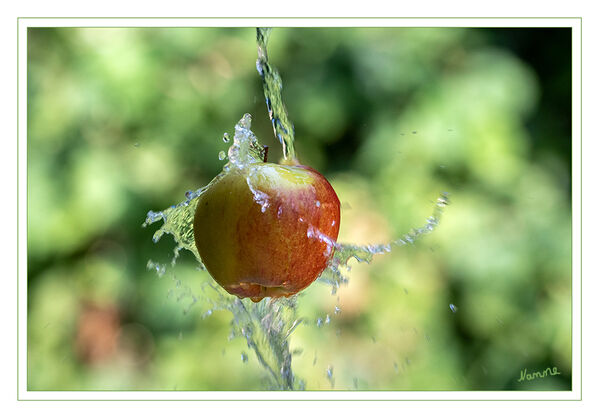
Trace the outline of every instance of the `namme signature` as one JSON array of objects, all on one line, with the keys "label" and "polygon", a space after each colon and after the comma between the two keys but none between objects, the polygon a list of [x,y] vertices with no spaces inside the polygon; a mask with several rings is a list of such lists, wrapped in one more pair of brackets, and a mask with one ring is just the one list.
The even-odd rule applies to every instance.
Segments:
[{"label": "namme signature", "polygon": [[522,382],[526,380],[530,381],[539,378],[544,378],[550,376],[560,375],[561,374],[556,367],[550,368],[549,367],[542,371],[535,371],[529,374],[526,368],[520,371],[520,377],[517,382]]}]

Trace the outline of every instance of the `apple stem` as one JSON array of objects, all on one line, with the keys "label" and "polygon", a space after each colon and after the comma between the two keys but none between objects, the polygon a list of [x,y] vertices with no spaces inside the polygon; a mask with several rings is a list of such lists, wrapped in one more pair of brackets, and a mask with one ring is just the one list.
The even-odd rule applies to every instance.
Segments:
[{"label": "apple stem", "polygon": [[267,160],[269,147],[267,145],[263,145],[264,154],[263,158],[263,162],[265,162],[266,164]]}]

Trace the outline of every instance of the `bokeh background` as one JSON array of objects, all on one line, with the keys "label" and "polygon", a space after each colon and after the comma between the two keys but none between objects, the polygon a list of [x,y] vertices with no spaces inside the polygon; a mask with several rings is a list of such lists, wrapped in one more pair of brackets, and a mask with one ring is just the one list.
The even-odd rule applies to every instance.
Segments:
[{"label": "bokeh background", "polygon": [[[450,192],[451,201],[437,230],[416,243],[376,257],[371,265],[354,264],[349,285],[332,297],[328,288],[316,282],[297,299],[305,321],[292,336],[294,372],[312,390],[571,390],[571,31],[566,28],[275,28],[269,46],[269,57],[284,79],[283,97],[296,132],[296,147],[301,161],[327,175],[342,200],[341,241],[361,244],[387,242],[423,224],[440,192]],[[174,268],[161,277],[146,268],[148,260],[169,262],[174,244],[168,235],[155,245],[151,238],[158,225],[142,228],[146,213],[184,200],[184,192],[205,185],[223,167],[217,153],[227,147],[221,139],[247,111],[253,115],[253,131],[270,149],[271,162],[282,154],[274,140],[257,71],[254,28],[30,28],[27,35],[28,287],[27,387],[32,390],[263,390],[265,374],[242,339],[229,340],[231,313],[219,311],[207,316],[205,305],[191,305],[191,297],[210,276],[196,269],[192,254],[183,254]],[[522,370],[541,371],[549,367],[560,370],[557,376],[518,383]]]}]

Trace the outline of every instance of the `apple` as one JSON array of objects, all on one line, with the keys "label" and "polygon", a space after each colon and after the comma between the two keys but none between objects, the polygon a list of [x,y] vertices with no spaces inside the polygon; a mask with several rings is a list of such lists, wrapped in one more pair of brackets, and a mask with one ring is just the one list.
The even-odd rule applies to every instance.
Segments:
[{"label": "apple", "polygon": [[310,285],[322,272],[333,255],[339,230],[340,216],[340,203],[335,191],[323,175],[310,167],[299,165],[294,162],[279,164],[263,162],[248,164],[242,167],[232,167],[221,176],[199,197],[193,224],[195,243],[201,258],[208,272],[226,291],[240,298],[248,297],[256,303],[265,297],[286,297],[295,294]]}]

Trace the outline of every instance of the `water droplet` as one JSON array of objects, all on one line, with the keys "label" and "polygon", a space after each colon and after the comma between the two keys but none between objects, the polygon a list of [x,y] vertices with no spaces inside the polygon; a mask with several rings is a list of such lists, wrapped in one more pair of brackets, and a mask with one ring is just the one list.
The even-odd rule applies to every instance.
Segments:
[{"label": "water droplet", "polygon": [[330,383],[332,388],[334,388],[333,368],[333,366],[329,365],[327,368],[326,372],[327,378],[328,379]]},{"label": "water droplet", "polygon": [[230,137],[228,133],[224,133],[223,136],[223,141],[224,143],[228,143],[230,141]]},{"label": "water droplet", "polygon": [[340,313],[341,311],[341,309],[337,306],[335,306],[334,314],[336,315]]},{"label": "water droplet", "polygon": [[165,274],[166,270],[166,266],[162,264],[156,263],[151,260],[148,260],[147,266],[146,266],[148,270],[155,270],[159,277],[161,277]]},{"label": "water droplet", "polygon": [[264,71],[261,64],[260,60],[257,60],[256,64],[256,68],[260,76],[263,77],[264,75]]},{"label": "water droplet", "polygon": [[247,353],[243,352],[241,354],[241,359],[243,363],[247,363],[248,359],[248,357]]},{"label": "water droplet", "polygon": [[134,147],[138,148],[139,146],[140,148],[140,143],[138,142],[137,141],[134,145]]},{"label": "water droplet", "polygon": [[225,152],[221,150],[218,155],[219,160],[223,161],[226,157],[226,153]]},{"label": "water droplet", "polygon": [[449,306],[450,310],[454,313],[456,313],[458,310],[457,306],[453,305],[455,304],[450,304]]},{"label": "water droplet", "polygon": [[318,318],[316,324],[318,328],[322,327],[323,323],[323,322],[322,318]]},{"label": "water droplet", "polygon": [[316,207],[320,207],[321,206],[321,202],[317,200],[315,203]]},{"label": "water droplet", "polygon": [[325,324],[329,324],[330,322],[330,317],[328,314],[326,315]]}]

